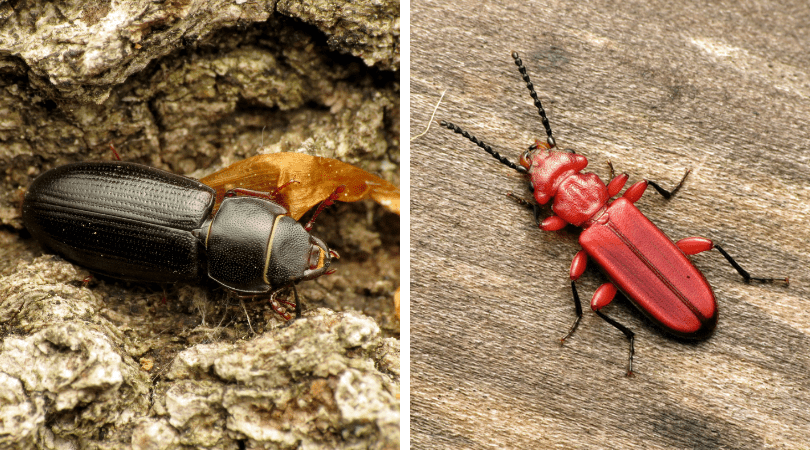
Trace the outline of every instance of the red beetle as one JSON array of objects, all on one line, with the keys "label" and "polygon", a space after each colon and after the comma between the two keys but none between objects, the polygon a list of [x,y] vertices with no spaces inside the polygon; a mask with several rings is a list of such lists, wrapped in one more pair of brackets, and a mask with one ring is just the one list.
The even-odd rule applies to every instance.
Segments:
[{"label": "red beetle", "polygon": [[[538,110],[547,134],[547,144],[537,141],[520,157],[520,165],[515,164],[472,135],[451,123],[442,121],[441,125],[467,138],[507,166],[527,175],[537,204],[544,205],[553,199],[551,208],[554,215],[538,222],[541,229],[548,231],[558,230],[569,224],[583,228],[579,241],[583,249],[577,253],[572,262],[570,276],[577,317],[569,332],[562,341],[572,335],[581,320],[582,310],[575,282],[584,273],[589,256],[601,268],[610,281],[596,289],[590,307],[603,319],[624,333],[629,341],[629,358],[627,376],[633,376],[632,368],[634,332],[600,311],[614,299],[618,289],[646,316],[672,335],[688,339],[702,339],[710,336],[717,323],[717,305],[713,291],[703,275],[687,257],[714,248],[720,252],[746,281],[772,282],[781,281],[788,283],[788,279],[754,278],[718,245],[704,237],[689,237],[674,243],[635,207],[634,203],[642,196],[649,184],[668,200],[680,189],[689,171],[671,192],[645,179],[629,187],[621,197],[613,200],[628,180],[627,173],[613,177],[611,164],[611,182],[607,185],[594,173],[580,173],[589,164],[585,156],[553,150],[556,146],[548,120],[518,53],[512,53],[513,57]],[[537,205],[511,195],[520,203],[534,209],[537,220],[539,211]]]}]

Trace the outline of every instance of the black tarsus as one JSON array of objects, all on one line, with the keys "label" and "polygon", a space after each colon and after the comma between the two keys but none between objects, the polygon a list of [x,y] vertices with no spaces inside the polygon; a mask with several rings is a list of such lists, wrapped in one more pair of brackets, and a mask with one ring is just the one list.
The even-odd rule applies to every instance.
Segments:
[{"label": "black tarsus", "polygon": [[736,262],[724,249],[715,243],[713,247],[719,251],[739,274],[741,275],[746,283],[749,283],[751,281],[755,281],[764,283],[783,282],[787,285],[789,285],[789,278],[761,278],[753,277]]},{"label": "black tarsus", "polygon": [[298,295],[297,290],[295,283],[293,283],[292,286],[294,294],[295,300],[295,319],[300,319],[302,315],[302,308],[300,299]]},{"label": "black tarsus", "polygon": [[509,191],[506,195],[514,200],[518,204],[527,208],[533,211],[533,215],[536,223],[539,226],[542,221],[540,218],[542,212],[542,208],[540,205],[536,204],[514,194],[513,192]]},{"label": "black tarsus", "polygon": [[628,328],[601,312],[595,309],[595,313],[610,324],[621,331],[628,338],[629,342],[629,349],[628,368],[626,374],[627,377],[633,377],[634,375],[632,368],[633,359],[634,351],[634,333]]},{"label": "black tarsus", "polygon": [[650,180],[646,180],[649,186],[651,186],[661,195],[666,199],[669,199],[677,193],[681,188],[688,175],[691,173],[691,169],[687,169],[684,175],[678,184],[670,191],[663,188],[657,183]]},{"label": "black tarsus", "polygon": [[[621,331],[629,340],[629,349],[628,368],[626,374],[627,377],[633,377],[634,375],[632,367],[634,352],[634,334],[631,330],[614,319],[595,309],[596,314],[611,325]],[[571,336],[577,328],[582,318],[582,309],[580,299],[576,287],[576,281],[571,281],[572,290],[576,311],[577,317],[575,321],[567,335],[561,339],[561,343]]]},{"label": "black tarsus", "polygon": [[572,290],[575,306],[576,314],[576,318],[568,333],[560,340],[561,344],[572,335],[577,328],[581,320],[583,314],[580,300],[575,284],[576,282],[572,280],[571,283]]}]

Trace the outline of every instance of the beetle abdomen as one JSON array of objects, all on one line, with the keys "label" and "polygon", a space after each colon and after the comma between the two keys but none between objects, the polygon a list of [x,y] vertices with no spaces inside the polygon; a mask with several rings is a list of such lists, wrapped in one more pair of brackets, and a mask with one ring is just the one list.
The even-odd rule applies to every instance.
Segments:
[{"label": "beetle abdomen", "polygon": [[717,307],[713,292],[704,276],[665,234],[650,221],[627,199],[619,198],[607,208],[608,221],[594,224],[581,234],[580,243],[587,253],[604,271],[617,288],[622,291],[635,306],[651,319],[676,336],[695,339],[707,337],[713,330],[717,321]]},{"label": "beetle abdomen", "polygon": [[173,281],[196,278],[199,272],[200,254],[198,241],[192,233],[209,216],[214,204],[214,190],[198,181],[139,164],[116,162],[78,163],[58,167],[43,174],[34,181],[26,194],[23,209],[23,222],[34,237],[70,259],[94,271],[122,278],[162,281]]}]

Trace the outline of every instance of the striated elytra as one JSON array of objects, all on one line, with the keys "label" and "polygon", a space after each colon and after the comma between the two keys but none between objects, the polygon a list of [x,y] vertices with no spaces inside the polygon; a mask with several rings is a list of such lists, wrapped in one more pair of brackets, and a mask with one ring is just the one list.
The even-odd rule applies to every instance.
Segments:
[{"label": "striated elytra", "polygon": [[226,195],[217,211],[213,211],[216,200],[215,190],[199,181],[140,164],[121,162],[84,162],[60,166],[44,173],[35,179],[26,193],[22,209],[24,225],[36,239],[46,246],[94,272],[123,279],[154,282],[192,281],[207,276],[229,289],[243,295],[265,294],[325,274],[335,253],[288,214],[288,209],[267,196],[244,196]]}]

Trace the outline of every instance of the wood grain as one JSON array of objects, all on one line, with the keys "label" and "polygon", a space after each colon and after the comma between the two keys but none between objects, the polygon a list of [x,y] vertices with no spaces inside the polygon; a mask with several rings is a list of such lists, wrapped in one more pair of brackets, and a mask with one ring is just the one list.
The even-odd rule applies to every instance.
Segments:
[{"label": "wood grain", "polygon": [[[720,310],[719,326],[711,338],[693,344],[669,338],[621,300],[605,311],[636,332],[636,378],[624,379],[627,345],[623,335],[588,310],[577,333],[562,348],[558,341],[575,319],[567,273],[571,259],[578,249],[576,229],[547,234],[534,227],[531,214],[504,196],[508,190],[529,197],[524,179],[461,137],[434,125],[429,132],[411,143],[411,441],[412,448],[805,448],[810,440],[810,275],[810,72],[809,33],[810,11],[804,2],[621,2],[424,2],[411,2],[411,135],[422,133],[443,90],[448,89],[435,119],[456,122],[512,159],[545,132],[509,53],[519,51],[548,114],[558,144],[589,157],[590,169],[606,179],[608,159],[635,181],[646,177],[672,187],[688,167],[694,169],[680,193],[668,202],[649,189],[637,206],[673,239],[702,235],[721,243],[751,274],[790,276],[791,286],[746,284],[716,251],[692,258],[714,287]],[[590,268],[579,287],[585,302],[604,277]]]}]

